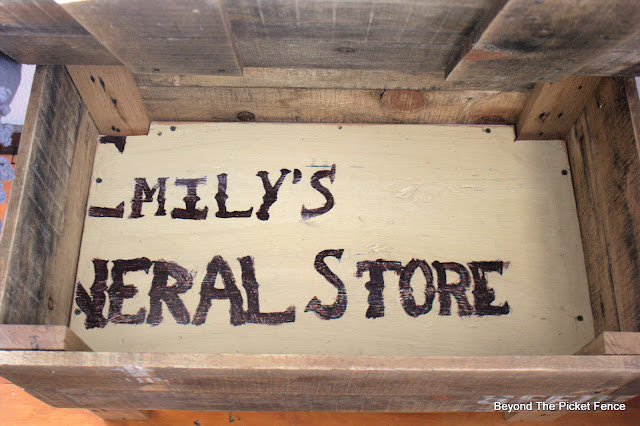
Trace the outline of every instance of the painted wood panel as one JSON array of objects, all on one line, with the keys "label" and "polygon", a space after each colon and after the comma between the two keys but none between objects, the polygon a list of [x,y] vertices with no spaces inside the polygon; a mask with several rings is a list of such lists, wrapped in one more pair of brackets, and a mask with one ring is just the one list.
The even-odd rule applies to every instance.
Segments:
[{"label": "painted wood panel", "polygon": [[581,244],[566,153],[562,141],[514,141],[513,128],[471,126],[212,124],[153,124],[148,136],[128,137],[118,149],[109,143],[98,146],[78,270],[75,308],[70,327],[95,351],[122,351],[366,355],[492,355],[571,354],[594,338]]}]

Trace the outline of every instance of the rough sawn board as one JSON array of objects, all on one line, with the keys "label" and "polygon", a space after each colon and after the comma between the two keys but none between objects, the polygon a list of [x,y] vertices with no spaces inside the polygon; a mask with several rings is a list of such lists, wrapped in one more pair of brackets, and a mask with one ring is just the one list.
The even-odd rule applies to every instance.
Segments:
[{"label": "rough sawn board", "polygon": [[[148,136],[127,137],[122,154],[114,144],[98,145],[78,269],[76,300],[70,326],[94,351],[274,354],[426,356],[433,355],[516,355],[571,354],[594,338],[583,255],[565,147],[562,141],[515,141],[512,127],[397,125],[223,124],[154,124]],[[164,182],[164,208],[158,203]]]}]

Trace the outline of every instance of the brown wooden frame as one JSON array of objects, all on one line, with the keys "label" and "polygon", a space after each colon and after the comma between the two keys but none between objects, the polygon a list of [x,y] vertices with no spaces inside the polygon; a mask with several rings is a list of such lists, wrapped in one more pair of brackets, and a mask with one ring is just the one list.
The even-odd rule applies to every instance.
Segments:
[{"label": "brown wooden frame", "polygon": [[[590,356],[403,357],[357,357],[282,355],[227,355],[75,352],[59,343],[36,350],[0,351],[0,374],[52,406],[125,411],[161,409],[201,410],[378,411],[492,411],[494,401],[595,400],[623,401],[640,393],[640,293],[636,285],[640,267],[638,249],[640,156],[637,149],[638,108],[634,81],[604,78],[579,100],[571,96],[555,97],[554,110],[575,109],[574,101],[581,104],[575,123],[564,123],[588,272],[596,333],[609,332],[581,352]],[[98,132],[96,115],[101,113],[99,102],[89,110],[63,66],[41,66],[36,73],[5,228],[0,245],[0,322],[4,324],[67,326],[73,296],[75,271]],[[525,114],[537,114],[550,88],[537,87],[519,119],[535,132],[536,122]],[[425,117],[422,122],[439,122],[432,117]],[[311,122],[313,104],[307,106]],[[563,127],[554,126],[554,133]]]}]

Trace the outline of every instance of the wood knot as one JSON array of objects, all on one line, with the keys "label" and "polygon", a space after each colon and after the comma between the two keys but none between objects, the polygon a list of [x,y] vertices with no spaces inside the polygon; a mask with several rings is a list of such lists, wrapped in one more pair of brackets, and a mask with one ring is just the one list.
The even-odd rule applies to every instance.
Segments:
[{"label": "wood knot", "polygon": [[380,102],[393,109],[405,112],[410,112],[415,111],[421,108],[425,105],[425,100],[423,94],[417,90],[395,89],[393,90],[384,90],[380,96]]}]

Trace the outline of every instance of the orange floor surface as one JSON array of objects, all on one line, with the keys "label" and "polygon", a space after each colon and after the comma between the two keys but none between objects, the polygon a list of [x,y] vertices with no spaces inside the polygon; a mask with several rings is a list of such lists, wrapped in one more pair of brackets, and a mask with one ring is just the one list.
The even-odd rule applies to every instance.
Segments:
[{"label": "orange floor surface", "polygon": [[[319,413],[267,412],[250,412],[152,411],[150,420],[145,422],[131,421],[106,422],[87,410],[79,409],[61,409],[53,408],[31,396],[6,380],[0,378],[0,425],[87,425],[131,425],[204,426],[233,424],[234,426],[267,425],[298,425],[347,426],[364,425],[368,426],[387,425],[401,426],[410,425],[488,425],[515,424],[504,420],[503,413]],[[640,425],[640,398],[634,398],[625,412],[583,413],[569,413],[552,422],[522,422],[518,424],[601,425]]]}]

